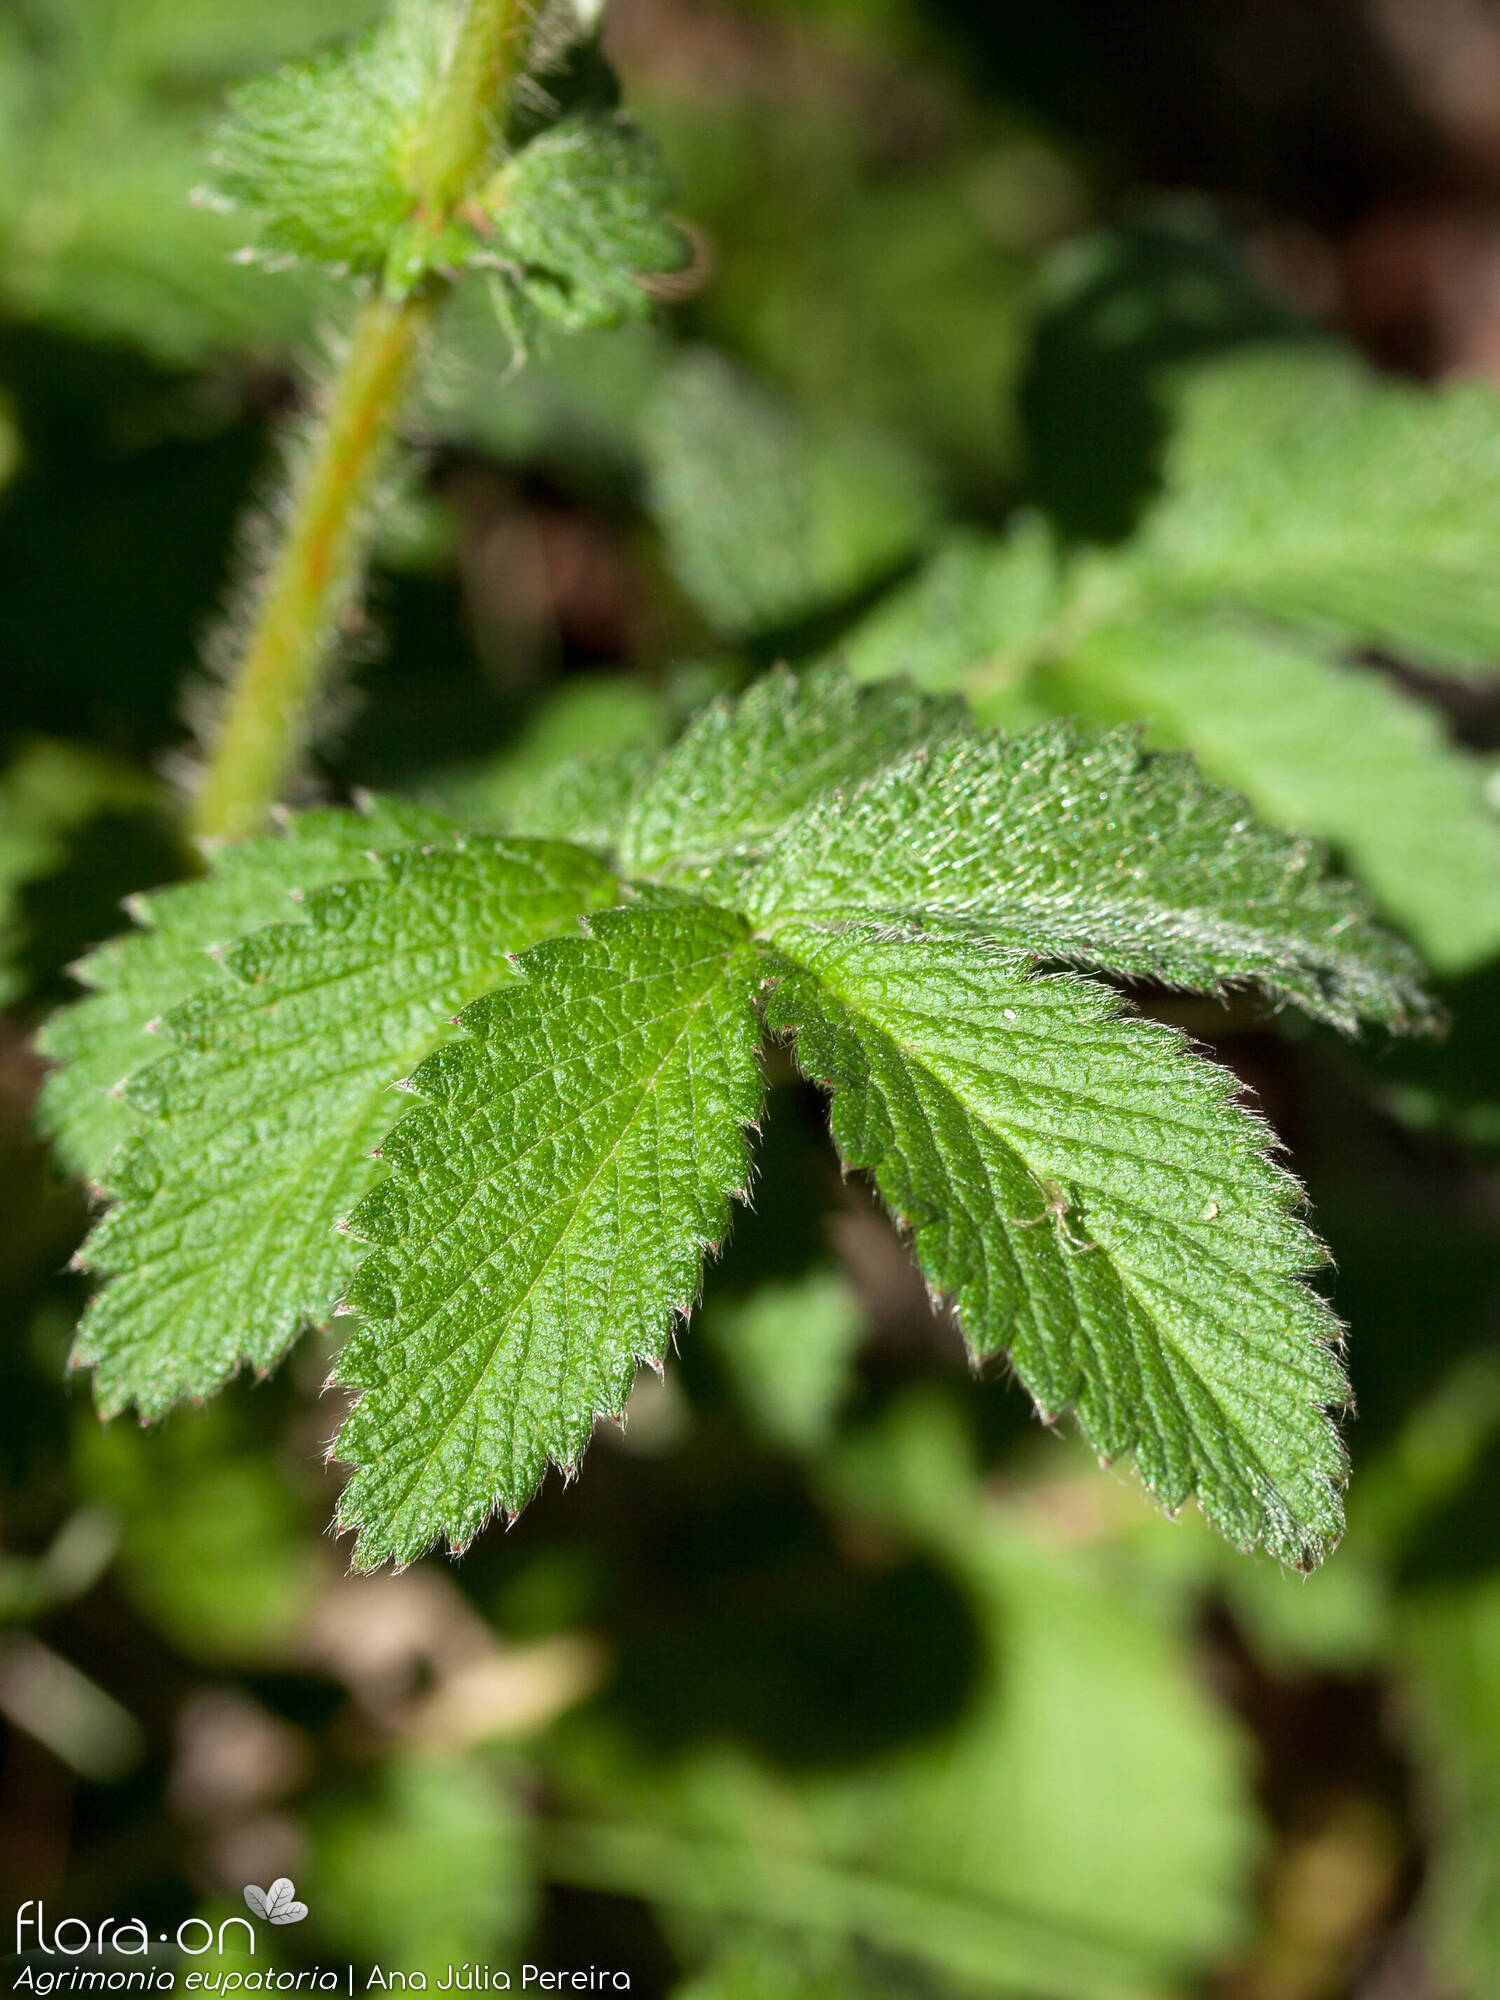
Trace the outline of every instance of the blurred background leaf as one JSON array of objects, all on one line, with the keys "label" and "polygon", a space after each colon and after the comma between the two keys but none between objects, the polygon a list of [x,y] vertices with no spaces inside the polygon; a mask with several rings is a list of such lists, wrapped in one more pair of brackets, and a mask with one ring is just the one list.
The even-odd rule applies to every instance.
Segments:
[{"label": "blurred background leaf", "polygon": [[321,1928],[336,1950],[370,1955],[392,1967],[425,1972],[435,1985],[451,1965],[509,1958],[523,1940],[531,1912],[525,1816],[511,1797],[505,1773],[474,1759],[444,1759],[408,1753],[391,1758],[382,1768],[377,1795],[346,1799],[339,1808],[324,1810],[313,1824],[314,1856],[309,1884]]}]

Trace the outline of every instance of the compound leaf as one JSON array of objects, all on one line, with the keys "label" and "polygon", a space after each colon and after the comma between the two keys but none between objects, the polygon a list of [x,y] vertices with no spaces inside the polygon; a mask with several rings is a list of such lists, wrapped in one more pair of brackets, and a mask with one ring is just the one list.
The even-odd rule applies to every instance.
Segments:
[{"label": "compound leaf", "polygon": [[914,1232],[916,1251],[933,1287],[950,1294],[976,1357],[1005,1353],[1048,1422],[1071,1407],[1103,1458],[1130,1451],[1152,1492],[1171,1510],[1196,1491],[1205,1514],[1231,1539],[1302,1567],[1313,1565],[1341,1531],[1342,1452],[1325,1410],[1346,1400],[1347,1385],[1332,1350],[1338,1322],[1301,1277],[1323,1254],[1295,1213],[1299,1189],[1268,1157],[1268,1130],[1236,1103],[1233,1077],[1190,1053],[1175,1030],[1123,1015],[1111,994],[1070,974],[1034,975],[1022,959],[955,938],[893,939],[870,930],[829,933],[789,926],[778,940],[789,962],[769,1004],[772,1026],[796,1034],[799,1064],[833,1091],[833,1133],[846,1164],[870,1170],[895,1213]]},{"label": "compound leaf", "polygon": [[1144,720],[1154,742],[1190,749],[1208,773],[1241,789],[1267,821],[1328,840],[1439,972],[1460,972],[1486,961],[1500,949],[1500,819],[1486,799],[1482,760],[1447,742],[1439,715],[1375,671],[1326,659],[1305,643],[1228,622],[1160,618],[1098,628],[1084,637],[1048,678],[1058,706],[1098,721]]},{"label": "compound leaf", "polygon": [[703,1256],[726,1232],[730,1195],[746,1186],[745,1128],[761,1104],[751,1003],[762,968],[742,924],[720,912],[689,904],[621,910],[594,918],[588,938],[543,943],[517,961],[521,979],[468,1008],[461,1021],[469,1036],[434,1055],[411,1079],[427,1102],[398,1124],[383,1149],[391,1174],[354,1212],[350,1229],[374,1247],[346,1296],[365,1320],[340,1355],[337,1379],[364,1392],[341,1431],[335,1450],[358,1468],[341,1501],[341,1522],[360,1531],[356,1561],[411,1560],[439,1535],[463,1547],[497,1509],[519,1510],[551,1462],[573,1467],[599,1414],[620,1412],[640,1360],[657,1363],[698,1289]]},{"label": "compound leaf", "polygon": [[42,1092],[39,1118],[69,1169],[97,1181],[117,1147],[139,1128],[140,1120],[123,1097],[123,1079],[162,1055],[162,1044],[148,1030],[152,1021],[222,975],[221,963],[211,952],[267,924],[301,915],[293,896],[333,881],[374,873],[376,851],[454,832],[451,822],[428,810],[383,799],[358,812],[324,809],[300,813],[276,833],[219,851],[206,878],[131,897],[127,907],[138,928],[99,947],[72,969],[89,994],[55,1014],[39,1037],[39,1047],[57,1064]]},{"label": "compound leaf", "polygon": [[371,879],[338,881],[305,897],[303,923],[268,926],[223,954],[224,978],[171,1010],[162,1024],[174,1047],[129,1080],[126,1093],[148,1124],[112,1161],[107,1190],[118,1198],[84,1246],[86,1266],[108,1277],[81,1322],[74,1362],[96,1369],[96,1396],[107,1414],[133,1401],[145,1416],[217,1388],[242,1359],[266,1370],[305,1322],[327,1316],[355,1257],[335,1225],[377,1176],[370,1154],[393,1117],[389,1087],[447,1035],[454,1010],[510,975],[506,957],[611,896],[615,885],[600,863],[577,848],[475,836],[432,847],[401,849],[380,861]]},{"label": "compound leaf", "polygon": [[739,699],[720,698],[706,706],[637,792],[618,833],[618,853],[624,870],[694,882],[707,893],[726,872],[730,879],[764,855],[804,805],[824,791],[856,783],[921,744],[935,743],[971,727],[962,701],[923,696],[899,681],[861,690],[839,665],[830,665],[799,679],[782,667],[762,677]]},{"label": "compound leaf", "polygon": [[[1337,1530],[1338,1447],[1321,1412],[1342,1394],[1326,1308],[1298,1283],[1316,1249],[1228,1080],[1075,976],[1036,976],[1039,957],[1215,990],[1250,981],[1339,1025],[1424,1018],[1415,964],[1307,843],[1258,830],[1239,799],[1123,732],[1090,738],[1059,724],[1013,741],[977,733],[962,705],[825,667],[800,683],[784,672],[706,712],[621,802],[612,844],[648,886],[622,894],[605,860],[575,845],[460,834],[415,807],[309,815],[284,836],[228,851],[211,878],[145,900],[145,928],[90,961],[96,991],[53,1028],[54,1051],[80,1050],[59,1121],[79,1149],[103,1145],[104,1076],[126,1072],[118,1113],[135,1127],[105,1176],[114,1201],[81,1260],[104,1277],[76,1346],[107,1412],[133,1401],[147,1416],[216,1387],[242,1361],[267,1369],[301,1326],[343,1303],[364,1318],[338,1365],[341,1382],[360,1393],[338,1445],[355,1470],[342,1506],[363,1563],[410,1560],[438,1536],[461,1548],[496,1508],[519,1509],[551,1463],[575,1465],[597,1415],[620,1412],[639,1361],[657,1363],[746,1182],[745,1129],[759,1113],[756,1005],[772,966],[785,968],[774,1022],[799,1031],[808,1066],[838,1088],[840,1141],[912,1222],[933,1282],[956,1293],[977,1353],[1005,1349],[1049,1412],[1074,1403],[1102,1451],[1131,1449],[1168,1505],[1194,1490],[1229,1534],[1311,1563]],[[387,1136],[388,1094],[402,1074],[426,1103]],[[270,923],[294,883],[302,893],[295,921]],[[594,912],[586,937],[554,934]]]},{"label": "compound leaf", "polygon": [[957,738],[889,765],[855,792],[815,799],[748,886],[747,905],[759,926],[773,930],[792,916],[835,924],[859,918],[906,926],[921,922],[963,930],[1041,956],[1211,993],[1248,983],[1348,1031],[1362,1018],[1398,1028],[1427,1020],[1419,966],[1404,946],[1373,923],[1359,890],[1331,873],[1317,845],[1257,826],[1241,796],[1205,782],[1188,757],[1149,754],[1130,730],[1088,735],[1056,722],[1025,736]]}]

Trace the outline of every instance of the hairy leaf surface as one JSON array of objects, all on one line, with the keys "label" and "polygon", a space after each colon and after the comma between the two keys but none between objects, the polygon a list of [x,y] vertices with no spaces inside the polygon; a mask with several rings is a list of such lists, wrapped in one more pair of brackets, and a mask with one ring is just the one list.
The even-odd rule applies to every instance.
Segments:
[{"label": "hairy leaf surface", "polygon": [[1438,971],[1459,972],[1491,958],[1500,947],[1500,819],[1485,797],[1482,760],[1447,742],[1439,715],[1376,672],[1327,660],[1306,644],[1224,622],[1159,618],[1100,629],[1086,636],[1049,678],[1059,706],[1101,721],[1140,720],[1163,745],[1190,749],[1208,773],[1241,789],[1267,821],[1328,840]]},{"label": "hairy leaf surface", "polygon": [[305,897],[305,921],[259,930],[223,955],[225,979],[172,1009],[163,1025],[174,1047],[126,1086],[149,1127],[115,1157],[108,1183],[117,1200],[84,1246],[88,1267],[108,1276],[81,1323],[74,1360],[95,1369],[97,1399],[107,1413],[132,1402],[146,1415],[217,1387],[243,1359],[267,1369],[305,1322],[327,1316],[355,1257],[336,1224],[376,1177],[371,1151],[392,1119],[391,1085],[446,1036],[455,1009],[511,974],[506,957],[613,894],[613,879],[582,849],[473,836],[437,847],[400,849],[380,863],[373,879],[336,882]]},{"label": "hairy leaf surface", "polygon": [[703,1256],[727,1231],[730,1195],[747,1182],[744,1131],[761,1106],[751,1002],[761,968],[741,923],[698,905],[607,912],[594,920],[588,938],[544,943],[518,961],[521,980],[467,1009],[461,1021],[470,1038],[438,1052],[411,1080],[428,1102],[397,1125],[383,1149],[392,1174],[359,1205],[350,1228],[375,1248],[348,1291],[347,1304],[365,1318],[338,1361],[338,1380],[364,1392],[337,1439],[338,1455],[359,1467],[341,1502],[341,1521],[359,1530],[358,1561],[411,1560],[440,1535],[462,1548],[497,1509],[519,1510],[549,1464],[576,1465],[597,1415],[620,1412],[640,1361],[658,1362],[698,1289]]},{"label": "hairy leaf surface", "polygon": [[382,269],[393,241],[415,204],[408,176],[408,154],[421,126],[423,107],[440,70],[452,21],[446,9],[416,0],[398,0],[388,20],[351,48],[251,80],[235,91],[215,142],[214,167],[218,192],[254,218],[266,249],[374,274]]},{"label": "hairy leaf surface", "polygon": [[823,792],[854,784],[913,749],[966,731],[972,726],[961,701],[922,696],[901,682],[862,690],[835,664],[798,679],[782,667],[763,677],[737,700],[716,699],[689,726],[634,798],[617,838],[621,866],[629,872],[693,881],[708,895],[716,882],[732,883],[746,866],[763,856],[804,805]]},{"label": "hairy leaf surface", "polygon": [[1072,1407],[1103,1458],[1129,1451],[1161,1504],[1175,1510],[1192,1492],[1225,1535],[1304,1567],[1316,1562],[1340,1532],[1342,1453],[1325,1411],[1346,1401],[1347,1384],[1331,1350],[1338,1322],[1301,1278],[1323,1255],[1295,1213],[1298,1188],[1268,1157],[1269,1132],[1236,1103],[1233,1077],[1189,1052],[1175,1031],[1123,1015],[1110,995],[1070,974],[1032,975],[1020,959],[949,938],[894,940],[865,930],[839,936],[793,927],[779,939],[792,964],[770,1001],[773,1026],[796,1032],[799,1063],[834,1092],[834,1137],[847,1164],[870,1170],[897,1216],[914,1231],[916,1251],[933,1286],[952,1296],[971,1349],[982,1358],[1005,1352],[1048,1420]]},{"label": "hairy leaf surface", "polygon": [[69,1169],[97,1181],[117,1147],[141,1124],[119,1088],[132,1072],[158,1059],[164,1051],[147,1024],[223,974],[213,950],[277,920],[295,920],[302,914],[293,896],[337,880],[375,873],[374,853],[424,838],[443,838],[455,829],[440,815],[399,801],[379,800],[360,812],[315,809],[290,818],[282,831],[218,851],[208,876],[133,897],[127,906],[137,928],[99,947],[73,969],[90,993],[54,1016],[38,1039],[42,1051],[60,1065],[46,1080],[39,1115]]},{"label": "hairy leaf surface", "polygon": [[[758,1115],[757,1002],[771,965],[790,964],[776,1019],[816,1052],[831,1035],[845,1070],[812,1064],[852,1101],[899,1104],[903,1134],[925,1119],[937,1161],[849,1150],[915,1223],[933,1282],[958,1294],[977,1352],[1005,1349],[1049,1411],[1074,1401],[1102,1451],[1131,1448],[1169,1505],[1195,1487],[1228,1533],[1310,1561],[1336,1529],[1337,1451],[1320,1413],[1342,1381],[1320,1344],[1332,1321],[1296,1278],[1314,1252],[1253,1123],[1224,1100],[1230,1085],[1164,1032],[1120,1020],[1107,993],[1072,977],[1032,977],[1044,957],[1216,991],[1248,981],[1338,1024],[1422,1017],[1415,964],[1307,843],[1257,829],[1241,800],[1123,732],[1093,738],[1056,724],[1020,740],[979,734],[960,705],[827,667],[799,682],[784,672],[708,710],[621,802],[612,836],[637,883],[623,891],[603,858],[578,846],[457,833],[415,808],[309,815],[283,837],[226,851],[210,879],[147,900],[146,928],[95,957],[96,991],[53,1030],[85,1051],[61,1106],[77,1145],[101,1143],[105,1092],[87,1009],[126,1079],[116,1111],[133,1129],[105,1176],[115,1205],[91,1236],[84,1261],[107,1279],[85,1317],[75,1358],[97,1369],[100,1404],[153,1412],[216,1387],[242,1360],[262,1369],[339,1298],[363,1318],[338,1371],[361,1394],[339,1444],[356,1469],[343,1509],[364,1561],[408,1560],[439,1536],[461,1547],[497,1508],[519,1509],[551,1463],[575,1465],[597,1415],[620,1411],[639,1360],[659,1361],[746,1175],[744,1129]],[[428,1102],[392,1131],[391,1086],[405,1076]],[[592,916],[588,936],[556,938],[577,916]],[[294,921],[268,923],[297,884]]]},{"label": "hairy leaf surface", "polygon": [[748,887],[748,906],[759,925],[773,927],[795,916],[833,924],[857,918],[956,927],[1038,955],[1212,993],[1249,982],[1346,1030],[1364,1019],[1400,1027],[1426,1016],[1418,964],[1406,949],[1372,922],[1359,891],[1330,872],[1316,844],[1269,832],[1254,822],[1242,797],[1204,781],[1188,758],[1148,754],[1128,730],[1089,736],[1057,723],[1022,737],[958,739],[889,766],[856,791],[815,800]]},{"label": "hairy leaf surface", "polygon": [[477,199],[492,215],[496,237],[483,258],[504,272],[507,309],[522,336],[527,307],[570,334],[648,318],[653,307],[639,279],[678,271],[691,259],[687,239],[665,212],[673,187],[653,140],[622,116],[594,116],[568,118],[536,137],[506,164]]}]

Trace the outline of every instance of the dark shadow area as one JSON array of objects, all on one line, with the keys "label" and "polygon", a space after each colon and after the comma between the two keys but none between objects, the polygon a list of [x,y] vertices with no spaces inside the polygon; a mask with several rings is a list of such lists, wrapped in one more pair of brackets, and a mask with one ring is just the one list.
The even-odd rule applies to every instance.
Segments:
[{"label": "dark shadow area", "polygon": [[1029,471],[1028,491],[1069,541],[1115,542],[1128,535],[1159,483],[1160,461],[1170,425],[1162,398],[1163,378],[1170,368],[1248,344],[1308,335],[1307,325],[1253,284],[1240,258],[1205,211],[1162,209],[1141,213],[1070,247],[1056,273],[1052,297],[1039,319],[1020,399]]}]

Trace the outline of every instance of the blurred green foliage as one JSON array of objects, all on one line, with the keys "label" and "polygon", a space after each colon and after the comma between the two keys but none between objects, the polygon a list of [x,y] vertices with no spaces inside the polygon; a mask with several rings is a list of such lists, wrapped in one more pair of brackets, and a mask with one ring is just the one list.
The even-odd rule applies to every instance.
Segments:
[{"label": "blurred green foliage", "polygon": [[315,1859],[308,1889],[319,1907],[321,1927],[338,1949],[412,1971],[424,1971],[435,1984],[452,1964],[483,1963],[495,1952],[509,1957],[524,1939],[531,1913],[530,1874],[526,1820],[502,1772],[463,1758],[406,1752],[392,1757],[381,1766],[376,1794],[350,1797],[320,1812],[312,1825]]},{"label": "blurred green foliage", "polygon": [[789,628],[890,575],[921,546],[937,514],[922,466],[893,442],[836,417],[799,416],[708,352],[688,350],[665,371],[642,420],[649,507],[661,529],[672,570],[694,601],[726,637],[746,637]]},{"label": "blurred green foliage", "polygon": [[840,1408],[855,1387],[855,1356],[867,1333],[858,1304],[840,1273],[814,1271],[792,1284],[765,1283],[746,1301],[722,1315],[709,1329],[752,1424],[772,1443],[809,1453],[817,1450],[833,1436]]},{"label": "blurred green foliage", "polygon": [[1075,23],[917,0],[620,0],[612,28],[630,108],[662,142],[695,243],[694,289],[624,334],[551,335],[521,371],[478,280],[458,288],[408,418],[407,533],[391,530],[349,687],[318,748],[312,792],[391,783],[481,826],[598,823],[695,705],[781,655],[965,692],[994,720],[1131,719],[1245,792],[1265,818],[1328,839],[1440,974],[1453,1028],[1439,1047],[1344,1049],[1310,1030],[1272,1039],[1258,1015],[1147,996],[1245,1074],[1287,1142],[1331,1243],[1358,1409],[1348,1539],[1310,1581],[1228,1553],[1194,1517],[1172,1524],[970,1379],[954,1339],[859,1182],[839,1183],[816,1101],[790,1082],[773,1094],[763,1183],[704,1299],[704,1332],[597,1442],[579,1480],[479,1541],[467,1562],[351,1581],[320,1531],[330,1509],[322,1354],[145,1433],[98,1421],[62,1375],[86,1205],[27,1129],[39,1074],[26,1040],[127,895],[192,873],[176,813],[183,673],[235,569],[232,526],[271,464],[270,437],[340,323],[323,278],[243,265],[244,221],[191,199],[227,87],[369,25],[365,0],[20,0],[0,13],[0,622],[9,688],[0,776],[0,1513],[0,1709],[10,1735],[0,1800],[15,1893],[89,1920],[140,1910],[152,1930],[239,1913],[242,1884],[293,1875],[310,1916],[259,1941],[258,1966],[624,1965],[636,1991],[706,2000],[1012,1995],[1317,2000],[1424,1989],[1486,2000],[1500,1982],[1500,1396],[1497,1392],[1496,1022],[1500,404],[1489,387],[1393,384],[1257,279],[1233,232],[1206,203],[1161,200],[1121,150],[1133,116],[1089,113],[1118,84]]}]

